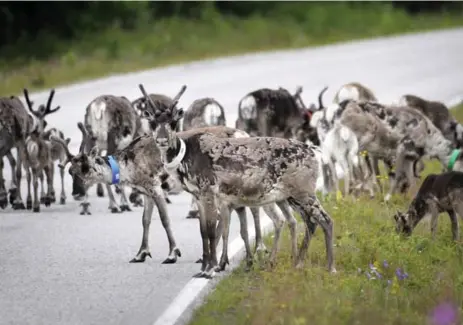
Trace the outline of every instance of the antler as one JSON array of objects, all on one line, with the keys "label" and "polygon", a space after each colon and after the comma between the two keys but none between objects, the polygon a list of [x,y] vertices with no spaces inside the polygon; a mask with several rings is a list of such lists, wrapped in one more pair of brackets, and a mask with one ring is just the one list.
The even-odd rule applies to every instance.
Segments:
[{"label": "antler", "polygon": [[79,129],[82,133],[82,140],[81,144],[79,148],[79,153],[83,153],[85,149],[85,147],[89,140],[89,135],[85,127],[82,122],[78,122],[78,127]]},{"label": "antler", "polygon": [[156,109],[156,106],[154,102],[151,98],[147,93],[145,90],[143,85],[141,84],[139,84],[139,87],[142,93],[145,98],[145,99],[150,105],[153,109]]},{"label": "antler", "polygon": [[28,106],[28,109],[32,112],[30,113],[35,113],[32,107],[34,102],[30,101],[28,90],[24,88],[23,91],[27,106]]},{"label": "antler", "polygon": [[55,136],[56,135],[51,135],[50,138],[51,140],[56,142],[62,145],[62,146],[65,151],[66,156],[66,160],[62,163],[59,163],[58,166],[63,169],[64,169],[68,162],[69,163],[74,157],[75,156],[71,154],[69,150],[68,145],[64,140],[60,138]]},{"label": "antler", "polygon": [[323,95],[326,91],[328,88],[328,86],[325,86],[320,93],[318,97],[319,106],[319,110],[323,109],[324,108],[322,100]]},{"label": "antler", "polygon": [[55,112],[60,109],[60,106],[58,106],[53,109],[50,108],[51,106],[52,101],[55,93],[55,89],[52,89],[49,96],[46,107],[46,109],[43,116],[54,113]]},{"label": "antler", "polygon": [[177,112],[176,105],[177,105],[179,100],[185,91],[187,87],[186,85],[183,85],[180,90],[178,94],[174,97],[173,101],[169,109],[172,111],[172,116],[175,116]]}]

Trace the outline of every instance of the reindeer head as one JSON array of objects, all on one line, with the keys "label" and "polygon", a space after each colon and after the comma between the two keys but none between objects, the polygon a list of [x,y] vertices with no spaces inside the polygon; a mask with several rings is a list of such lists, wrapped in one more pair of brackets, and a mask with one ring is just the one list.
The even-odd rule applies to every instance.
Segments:
[{"label": "reindeer head", "polygon": [[181,89],[179,93],[174,97],[172,105],[170,107],[164,108],[157,106],[145,90],[143,86],[140,83],[139,87],[146,101],[147,105],[146,109],[143,111],[142,116],[148,120],[152,131],[152,135],[155,140],[157,145],[164,154],[169,148],[176,149],[177,143],[177,139],[176,132],[178,125],[184,114],[183,109],[177,109],[176,105],[186,89],[185,84]]},{"label": "reindeer head", "polygon": [[51,109],[51,105],[54,95],[55,91],[53,88],[51,91],[46,105],[41,104],[36,111],[32,108],[34,103],[30,100],[28,90],[24,89],[23,91],[28,108],[32,115],[37,121],[37,125],[33,131],[38,131],[36,132],[42,133],[46,127],[48,123],[44,120],[46,116],[55,112],[59,110],[60,106],[54,107],[56,108]]},{"label": "reindeer head", "polygon": [[93,147],[88,154],[85,152],[90,140],[90,136],[82,123],[78,122],[78,127],[82,133],[82,142],[79,149],[79,153],[76,155],[71,154],[68,147],[68,142],[66,142],[62,139],[52,135],[50,139],[62,145],[66,154],[66,160],[58,166],[64,169],[67,163],[71,163],[71,167],[69,169],[69,173],[74,179],[77,178],[81,181],[80,183],[86,188],[96,183],[102,182],[104,183],[111,184],[112,180],[112,172],[108,157],[103,157],[98,155],[98,147]]},{"label": "reindeer head", "polygon": [[396,224],[396,232],[399,233],[409,236],[411,235],[413,228],[412,221],[412,212],[408,211],[404,213],[399,211],[398,210],[394,216],[394,217]]}]

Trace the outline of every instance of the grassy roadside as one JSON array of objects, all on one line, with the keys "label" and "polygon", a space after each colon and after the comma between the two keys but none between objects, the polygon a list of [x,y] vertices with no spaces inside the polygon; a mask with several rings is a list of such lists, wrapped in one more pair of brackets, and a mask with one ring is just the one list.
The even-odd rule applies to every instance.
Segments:
[{"label": "grassy roadside", "polygon": [[[246,273],[242,267],[235,269],[230,276],[224,279],[196,312],[191,323],[195,325],[270,324],[318,324],[379,324],[383,325],[416,324],[428,324],[430,313],[439,305],[447,301],[461,310],[463,299],[463,246],[452,242],[448,218],[444,216],[439,221],[439,228],[435,243],[431,240],[429,223],[423,222],[417,227],[412,237],[406,241],[395,234],[392,216],[396,209],[405,209],[411,199],[397,196],[388,204],[366,198],[345,200],[327,199],[323,204],[335,221],[335,251],[338,274],[332,276],[326,272],[326,261],[322,230],[318,229],[309,249],[308,260],[304,269],[296,270],[290,265],[288,229],[284,230],[281,250],[274,270],[256,267],[252,272]],[[451,111],[459,120],[463,122],[463,103]],[[427,163],[426,173],[440,171],[439,163]],[[373,275],[370,280],[365,272],[372,273],[370,264],[377,268],[383,278]],[[394,273],[398,267],[409,276],[400,281]],[[461,324],[461,320],[453,323],[433,323],[438,324]],[[299,239],[303,237],[301,222]],[[452,314],[451,310],[443,313],[447,315]]]},{"label": "grassy roadside", "polygon": [[[95,35],[85,35],[76,41],[59,43],[49,40],[40,40],[3,50],[0,59],[0,95],[8,95],[19,92],[25,87],[36,90],[52,87],[60,84],[74,82],[116,73],[128,72],[176,63],[219,56],[274,49],[293,48],[325,44],[342,41],[402,33],[453,27],[463,25],[462,15],[441,14],[437,15],[425,14],[410,16],[385,4],[377,3],[360,8],[349,7],[342,2],[316,4],[310,11],[297,13],[299,17],[292,17],[293,13],[279,13],[281,17],[267,17],[255,16],[243,19],[220,15],[213,11],[205,11],[198,20],[176,18],[162,19],[131,32],[126,32],[117,27]],[[31,59],[29,55],[21,55],[34,47],[53,48],[55,54],[45,59]]]}]

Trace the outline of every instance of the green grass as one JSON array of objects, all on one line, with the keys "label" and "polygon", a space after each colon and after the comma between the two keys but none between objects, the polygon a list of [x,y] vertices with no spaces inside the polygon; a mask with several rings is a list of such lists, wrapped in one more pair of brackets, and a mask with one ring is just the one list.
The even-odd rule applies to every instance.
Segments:
[{"label": "green grass", "polygon": [[[309,253],[305,267],[299,270],[294,269],[290,262],[289,231],[285,228],[281,249],[274,270],[258,265],[250,272],[245,272],[241,265],[220,283],[202,306],[196,311],[191,324],[198,325],[224,325],[245,324],[249,325],[292,324],[296,325],[309,324],[325,325],[340,324],[379,324],[383,325],[416,324],[427,324],[427,317],[436,305],[446,300],[450,300],[461,308],[463,300],[463,245],[452,241],[448,217],[441,216],[436,240],[432,242],[429,222],[422,222],[408,240],[396,235],[392,216],[397,209],[405,209],[410,201],[410,197],[399,196],[394,197],[389,204],[367,198],[339,200],[327,199],[322,203],[335,222],[335,251],[337,274],[329,274],[326,269],[326,258],[322,231],[318,229],[309,249]],[[370,262],[376,265],[385,278],[369,280],[364,272],[369,269]],[[386,279],[394,279],[394,272],[397,267],[404,269],[409,275],[408,279],[401,281],[395,280],[388,286]],[[439,163],[427,163],[426,173],[440,172]],[[463,104],[451,112],[463,122]],[[303,235],[303,223],[299,222],[299,241]],[[385,259],[389,264],[388,269],[381,266]],[[266,238],[268,246],[271,238]]]},{"label": "green grass", "polygon": [[[128,72],[170,64],[213,57],[265,50],[303,47],[378,36],[459,26],[463,25],[462,14],[423,14],[411,16],[386,4],[374,3],[360,7],[348,7],[343,1],[313,5],[309,11],[300,10],[294,18],[294,8],[286,7],[289,12],[278,12],[278,16],[255,16],[244,19],[220,15],[214,11],[205,11],[198,20],[175,18],[157,20],[130,32],[124,31],[117,27],[95,35],[84,35],[79,39],[72,42],[56,42],[52,39],[42,38],[27,44],[16,44],[2,50],[0,61],[0,95],[8,95],[19,92],[25,87],[34,90],[44,89],[58,85],[118,73]],[[52,53],[60,53],[47,55],[47,59],[31,59],[30,51],[34,48],[40,48],[42,53],[47,49]]]}]

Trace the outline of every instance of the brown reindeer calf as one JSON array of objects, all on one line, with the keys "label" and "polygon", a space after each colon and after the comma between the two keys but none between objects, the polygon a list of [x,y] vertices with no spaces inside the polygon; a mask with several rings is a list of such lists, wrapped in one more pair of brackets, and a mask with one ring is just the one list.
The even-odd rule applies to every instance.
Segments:
[{"label": "brown reindeer calf", "polygon": [[453,240],[458,240],[459,236],[458,221],[457,214],[463,218],[463,172],[453,171],[438,174],[431,174],[426,177],[419,190],[406,212],[404,213],[398,211],[394,216],[396,223],[396,228],[397,232],[410,235],[419,222],[428,215],[431,215],[431,230],[432,236],[434,239],[437,226],[438,215],[443,212],[447,212],[450,218]]}]

